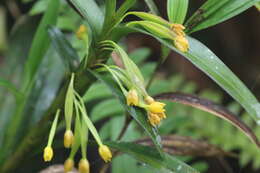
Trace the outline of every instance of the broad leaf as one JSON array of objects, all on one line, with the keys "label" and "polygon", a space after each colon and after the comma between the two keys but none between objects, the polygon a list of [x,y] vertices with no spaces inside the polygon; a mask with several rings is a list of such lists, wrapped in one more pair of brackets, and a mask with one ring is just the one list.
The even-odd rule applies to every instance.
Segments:
[{"label": "broad leaf", "polygon": [[242,12],[246,10],[260,1],[258,0],[208,0],[194,13],[185,24],[187,28],[187,32],[190,33],[203,29],[204,29],[222,22],[232,17],[237,15]]},{"label": "broad leaf", "polygon": [[260,105],[256,98],[250,91],[239,79],[212,51],[203,44],[197,40],[191,37],[187,37],[190,47],[188,52],[184,53],[180,51],[174,47],[171,41],[165,40],[158,37],[149,33],[141,27],[132,27],[138,31],[151,36],[155,38],[160,42],[168,47],[182,55],[211,78],[228,93],[238,102],[239,102],[255,121],[260,125]]},{"label": "broad leaf", "polygon": [[114,82],[104,76],[101,75],[93,71],[88,70],[91,72],[87,75],[92,75],[98,79],[102,82],[111,90],[114,95],[120,102],[124,108],[137,122],[146,132],[151,138],[156,147],[158,151],[162,154],[161,138],[160,137],[157,131],[158,130],[154,128],[148,123],[146,114],[144,111],[144,110],[131,107],[127,106],[125,101],[125,97],[124,96],[120,90]]},{"label": "broad leaf", "polygon": [[225,108],[220,105],[213,102],[209,100],[197,97],[197,96],[189,94],[177,93],[172,93],[174,92],[170,93],[165,93],[157,95],[155,98],[163,100],[167,100],[191,106],[202,110],[213,114],[227,121],[238,128],[239,129],[246,135],[260,148],[260,144],[256,136],[252,130],[235,115],[231,112]]},{"label": "broad leaf", "polygon": [[169,173],[175,172],[178,173],[197,173],[199,172],[189,166],[183,162],[170,155],[163,153],[164,158],[161,158],[159,152],[152,148],[147,146],[144,146],[132,143],[120,142],[108,142],[107,145],[124,153],[126,153],[132,156],[138,160],[142,162],[146,163],[150,166],[158,170],[158,172]]},{"label": "broad leaf", "polygon": [[66,65],[70,68],[71,71],[74,71],[78,65],[80,59],[76,51],[69,42],[63,34],[58,28],[54,27],[50,27],[48,31],[53,44],[56,50],[65,64]]}]

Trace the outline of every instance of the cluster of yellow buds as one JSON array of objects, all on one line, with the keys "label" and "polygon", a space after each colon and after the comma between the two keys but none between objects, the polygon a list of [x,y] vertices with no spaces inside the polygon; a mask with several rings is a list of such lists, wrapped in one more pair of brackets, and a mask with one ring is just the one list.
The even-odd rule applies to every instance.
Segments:
[{"label": "cluster of yellow buds", "polygon": [[151,125],[155,126],[159,124],[161,121],[162,120],[166,118],[165,110],[164,108],[165,104],[154,100],[152,97],[148,96],[145,99],[145,101],[147,105],[145,107],[148,113],[148,119],[151,124]]},{"label": "cluster of yellow buds", "polygon": [[132,106],[138,106],[143,108],[146,109],[149,121],[152,126],[158,126],[161,121],[162,120],[166,118],[165,110],[164,108],[165,104],[161,102],[156,101],[150,96],[146,96],[144,100],[145,103],[144,104],[142,100],[140,101],[139,102],[139,97],[137,92],[135,89],[131,89],[127,94],[126,99],[127,105]]},{"label": "cluster of yellow buds", "polygon": [[172,24],[171,27],[172,31],[177,35],[174,38],[174,43],[177,49],[178,49],[183,52],[187,52],[189,48],[189,43],[185,36],[185,32],[184,31],[185,27],[183,25],[179,24]]},{"label": "cluster of yellow buds", "polygon": [[[89,163],[86,156],[87,151],[88,131],[90,131],[99,146],[99,150],[98,151],[101,158],[106,162],[111,161],[112,157],[112,154],[108,146],[104,145],[101,140],[99,135],[95,127],[90,119],[87,114],[86,108],[83,100],[79,94],[74,90],[74,74],[72,74],[70,82],[67,91],[64,107],[64,111],[66,126],[66,130],[64,134],[64,148],[70,148],[71,150],[70,154],[68,158],[64,163],[64,171],[67,172],[71,171],[74,167],[74,159],[75,155],[81,146],[81,152],[82,158],[78,165],[78,169],[80,173],[89,173],[90,167]],[[52,125],[50,132],[47,146],[44,149],[43,157],[44,161],[51,161],[53,157],[54,153],[52,147],[51,147],[54,136],[56,129],[60,112],[60,110],[58,110]],[[75,119],[74,132],[71,130],[73,119]]]}]

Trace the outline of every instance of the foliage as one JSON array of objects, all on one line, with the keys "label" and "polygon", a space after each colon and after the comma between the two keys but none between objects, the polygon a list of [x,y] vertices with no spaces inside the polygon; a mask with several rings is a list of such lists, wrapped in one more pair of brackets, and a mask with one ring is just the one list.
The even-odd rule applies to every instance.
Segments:
[{"label": "foliage", "polygon": [[[236,1],[230,0],[208,0],[185,22],[188,6],[188,1],[168,0],[168,11],[169,21],[160,17],[159,12],[153,0],[145,1],[152,13],[136,12],[130,10],[136,2],[135,0],[125,0],[121,5],[115,0],[105,0],[99,4],[94,0],[69,0],[65,2],[58,0],[42,0],[35,2],[23,26],[18,20],[10,38],[10,45],[6,54],[7,58],[0,81],[1,95],[6,101],[0,103],[1,110],[0,123],[2,132],[0,136],[0,172],[17,172],[22,165],[22,161],[28,161],[35,151],[43,150],[42,145],[47,139],[49,130],[48,146],[49,151],[44,153],[44,161],[50,161],[53,155],[52,146],[56,129],[62,131],[66,130],[64,137],[65,148],[71,147],[69,158],[73,160],[76,153],[81,146],[81,156],[87,173],[89,168],[87,158],[88,130],[96,141],[91,144],[99,147],[98,152],[105,162],[110,161],[113,154],[117,156],[116,152],[111,152],[108,146],[116,150],[132,156],[137,160],[130,159],[125,156],[120,156],[112,162],[112,172],[122,172],[121,164],[127,164],[127,170],[131,169],[146,172],[150,170],[164,172],[193,173],[198,171],[184,163],[189,161],[192,157],[179,157],[165,153],[160,135],[176,133],[197,138],[206,138],[211,142],[220,146],[227,150],[241,149],[241,164],[245,164],[252,160],[256,169],[260,166],[258,153],[258,149],[253,145],[248,149],[248,139],[245,138],[229,124],[192,108],[170,102],[166,104],[154,100],[151,96],[164,92],[180,90],[186,93],[193,93],[197,87],[192,83],[187,82],[179,75],[172,75],[168,78],[156,78],[156,74],[159,67],[166,59],[170,49],[182,55],[209,76],[243,107],[248,112],[241,117],[258,133],[260,128],[254,125],[250,117],[259,122],[260,118],[259,103],[251,92],[206,45],[185,34],[189,34],[222,22],[244,11],[259,2],[259,0]],[[118,45],[119,40],[132,32],[139,32],[156,38],[162,45],[164,52],[159,62],[145,62],[150,50],[140,49],[129,55]],[[136,143],[147,135],[152,142],[152,148]],[[128,15],[134,15],[141,18],[137,21],[123,22]],[[206,168],[204,163],[193,166],[202,171]],[[42,14],[41,21],[35,25],[31,20],[39,21],[36,14]],[[220,95],[213,92],[206,94],[211,99]],[[95,127],[99,123],[103,124],[98,133]],[[137,165],[137,161],[147,164],[149,167]],[[10,91],[14,96],[13,98],[5,91]],[[229,138],[234,138],[231,143],[226,142]],[[219,135],[219,126],[224,135]],[[53,121],[57,110],[61,110]],[[128,103],[132,99],[138,102]],[[104,139],[110,141],[102,143]],[[132,90],[135,94],[129,95]],[[123,67],[117,63],[123,63]],[[61,118],[57,118],[59,113]]]}]

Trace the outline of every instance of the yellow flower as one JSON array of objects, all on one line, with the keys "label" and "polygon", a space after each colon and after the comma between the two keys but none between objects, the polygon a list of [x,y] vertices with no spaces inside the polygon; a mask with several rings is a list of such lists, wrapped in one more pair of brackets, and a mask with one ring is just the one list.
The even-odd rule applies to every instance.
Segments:
[{"label": "yellow flower", "polygon": [[153,113],[149,112],[148,115],[148,119],[150,123],[152,126],[156,126],[160,123],[161,119],[158,115],[158,114]]},{"label": "yellow flower", "polygon": [[149,112],[154,113],[164,113],[165,111],[164,107],[165,105],[165,104],[160,102],[155,101],[150,104],[146,106]]},{"label": "yellow flower", "polygon": [[53,149],[49,146],[48,146],[44,148],[44,151],[43,158],[45,162],[51,161],[53,157]]},{"label": "yellow flower", "polygon": [[150,96],[146,96],[145,98],[145,102],[148,104],[150,104],[154,102],[154,99]]},{"label": "yellow flower", "polygon": [[70,148],[73,143],[74,139],[74,136],[72,131],[70,130],[66,130],[66,132],[64,134],[64,147],[66,148]]},{"label": "yellow flower", "polygon": [[72,170],[74,167],[74,161],[70,158],[69,158],[65,161],[64,166],[64,172],[66,173],[72,171]]},{"label": "yellow flower", "polygon": [[89,163],[87,159],[83,158],[84,159],[81,159],[79,163],[78,168],[79,173],[89,173],[90,167],[89,168]]},{"label": "yellow flower", "polygon": [[138,94],[136,90],[135,89],[131,89],[127,94],[126,98],[127,100],[127,105],[131,106],[135,106],[138,105],[139,99],[138,98]]},{"label": "yellow flower", "polygon": [[174,39],[174,43],[177,49],[178,49],[183,52],[187,52],[189,47],[189,44],[187,39],[183,36],[176,36]]},{"label": "yellow flower", "polygon": [[183,31],[185,28],[183,25],[179,24],[172,24],[171,27],[172,31],[175,32],[176,35],[181,36],[185,36],[185,32]]},{"label": "yellow flower", "polygon": [[86,26],[82,25],[81,24],[78,30],[77,29],[76,35],[78,39],[83,40],[85,33],[86,35],[87,30]]},{"label": "yellow flower", "polygon": [[106,162],[111,161],[112,155],[112,154],[109,148],[105,145],[101,145],[99,148],[99,154],[104,161]]}]

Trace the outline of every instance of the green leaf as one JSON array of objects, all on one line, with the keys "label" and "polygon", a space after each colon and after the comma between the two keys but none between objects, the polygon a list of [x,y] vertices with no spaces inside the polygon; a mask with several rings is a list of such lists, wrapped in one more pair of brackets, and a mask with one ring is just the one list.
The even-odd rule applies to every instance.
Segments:
[{"label": "green leaf", "polygon": [[104,19],[104,16],[101,10],[94,0],[69,0],[75,7],[79,12],[87,21],[90,25],[92,29],[92,31],[97,33],[98,34],[101,32]]},{"label": "green leaf", "polygon": [[19,100],[22,95],[22,93],[19,93],[21,92],[16,89],[16,88],[10,81],[0,78],[0,87],[3,87],[7,89],[15,96],[17,102]]},{"label": "green leaf", "polygon": [[78,65],[80,59],[76,51],[69,42],[63,34],[58,28],[54,27],[50,27],[48,31],[53,44],[56,50],[62,59],[64,59],[64,61],[63,62],[69,67],[71,71],[74,71]]},{"label": "green leaf", "polygon": [[188,52],[184,53],[180,51],[173,46],[172,42],[160,38],[147,32],[147,31],[141,28],[135,28],[136,30],[145,34],[150,35],[157,39],[160,42],[171,49],[177,52],[185,57],[198,68],[200,69],[216,82],[220,86],[231,96],[244,107],[244,108],[255,121],[259,124],[260,120],[260,105],[256,98],[250,91],[239,79],[212,51],[203,44],[197,40],[191,37],[187,37],[188,41],[189,41],[190,47]]},{"label": "green leaf", "polygon": [[50,43],[50,39],[49,39],[47,31],[47,27],[50,25],[55,25],[56,21],[57,21],[59,5],[59,0],[49,0],[49,2],[47,10],[44,14],[44,15],[41,21],[34,37],[27,61],[25,65],[25,74],[26,76],[23,88],[23,90],[27,89],[28,85],[34,77],[35,76],[37,71],[48,48]]},{"label": "green leaf", "polygon": [[167,9],[168,17],[170,22],[175,23],[182,24],[184,22],[187,12],[189,0],[168,0],[167,3]]},{"label": "green leaf", "polygon": [[158,151],[162,154],[162,150],[161,141],[160,137],[157,131],[158,130],[154,128],[148,123],[144,110],[131,107],[127,106],[125,102],[125,98],[121,91],[120,90],[114,82],[104,76],[97,73],[93,71],[89,70],[90,73],[87,75],[92,75],[98,79],[102,82],[111,90],[114,95],[120,102],[124,108],[137,122],[145,131],[151,138],[156,147]]},{"label": "green leaf", "polygon": [[38,0],[40,1],[36,1],[33,6],[29,12],[30,15],[36,15],[42,13],[46,10],[48,5],[48,1],[46,0]]},{"label": "green leaf", "polygon": [[241,13],[257,3],[260,0],[208,0],[193,14],[185,24],[187,28],[187,32],[190,33],[204,29],[222,22],[228,19]]},{"label": "green leaf", "polygon": [[174,172],[179,173],[200,173],[183,162],[168,154],[164,153],[163,154],[164,158],[161,158],[159,152],[152,148],[147,146],[144,146],[132,143],[122,142],[107,142],[106,144],[110,147],[116,149],[120,151],[128,154],[132,156],[138,160],[147,164],[152,167],[157,169],[158,171],[159,172],[170,173]]},{"label": "green leaf", "polygon": [[154,14],[159,15],[159,11],[156,5],[153,0],[145,0],[145,2],[150,10],[152,14]]}]

